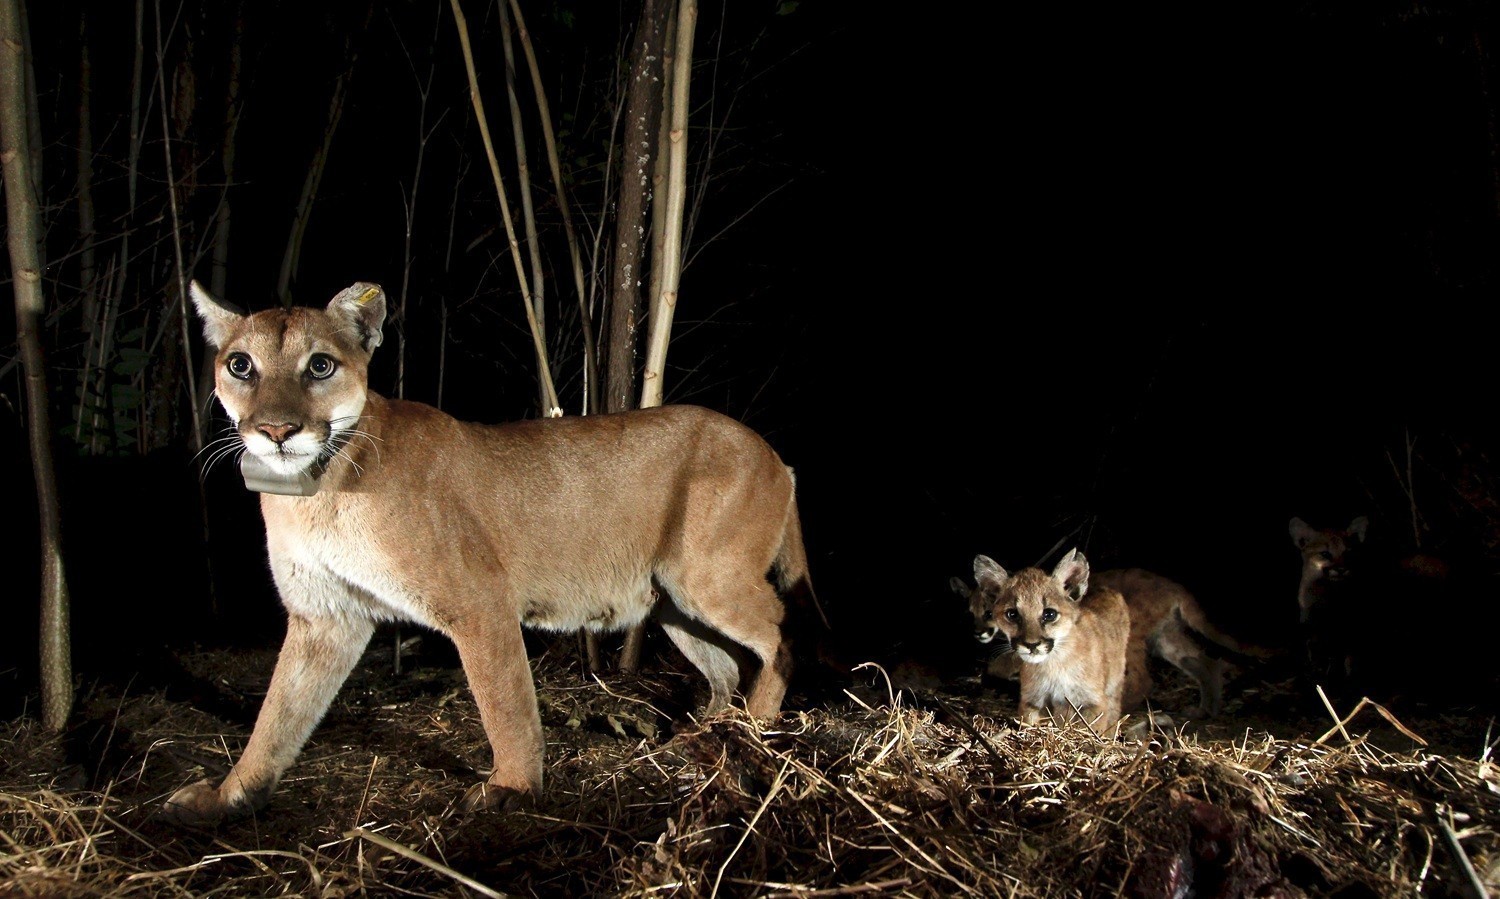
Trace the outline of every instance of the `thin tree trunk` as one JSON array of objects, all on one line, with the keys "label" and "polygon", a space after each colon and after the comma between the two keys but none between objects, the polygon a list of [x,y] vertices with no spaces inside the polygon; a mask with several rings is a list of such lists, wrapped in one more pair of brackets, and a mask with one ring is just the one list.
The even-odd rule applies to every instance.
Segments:
[{"label": "thin tree trunk", "polygon": [[693,43],[697,12],[695,0],[680,0],[678,15],[672,91],[672,128],[669,136],[665,234],[661,291],[652,298],[648,350],[644,373],[641,404],[642,408],[662,405],[664,389],[664,366],[678,294],[682,240],[683,214],[685,206],[689,90]]},{"label": "thin tree trunk", "polygon": [[[427,82],[418,86],[419,110],[417,137],[417,150],[414,166],[411,193],[409,198],[403,195],[404,231],[402,277],[396,312],[397,330],[397,371],[396,394],[398,398],[405,398],[406,350],[407,343],[406,334],[409,286],[413,262],[412,242],[419,187],[425,158],[425,149],[432,132],[426,125],[426,115],[432,80],[436,66],[429,70]],[[397,655],[399,673],[399,647]]]},{"label": "thin tree trunk", "polygon": [[[136,205],[139,158],[142,145],[142,119],[141,104],[144,50],[143,33],[144,0],[136,0],[135,11],[135,50],[132,69],[129,142],[127,176],[127,216],[133,216]],[[128,264],[129,254],[122,250],[121,263],[122,274]],[[127,220],[124,238],[127,246],[131,229]]]},{"label": "thin tree trunk", "polygon": [[[119,298],[123,293],[125,264],[120,262],[116,271],[105,282],[105,291],[103,307],[103,321],[96,358],[98,391],[90,428],[89,453],[95,455],[103,452],[112,452],[116,447],[112,399],[107,392],[106,362],[112,357],[116,339],[116,325],[118,320]],[[103,445],[101,433],[109,434],[108,446]],[[122,252],[125,248],[125,243],[122,239]],[[108,430],[102,430],[100,426],[106,426]]]},{"label": "thin tree trunk", "polygon": [[92,92],[92,71],[86,15],[80,15],[79,41],[80,45],[77,167],[76,186],[78,197],[78,223],[80,244],[79,263],[79,287],[82,294],[82,319],[92,341],[98,313],[97,306],[98,294],[95,283],[95,245],[97,240],[93,191]]},{"label": "thin tree trunk", "polygon": [[37,249],[41,232],[31,164],[32,157],[28,129],[25,48],[20,0],[0,0],[0,158],[3,162],[10,260],[17,321],[17,338],[23,361],[29,422],[29,441],[37,493],[42,561],[40,608],[40,669],[43,727],[55,732],[65,727],[73,705],[68,591],[62,555],[61,516],[53,458],[46,372],[38,330],[42,314],[41,262]]},{"label": "thin tree trunk", "polygon": [[652,166],[657,153],[657,124],[663,107],[662,74],[665,34],[673,0],[645,0],[633,44],[625,115],[626,121],[621,158],[622,171],[615,231],[609,328],[606,409],[612,413],[634,408],[636,395],[637,334],[642,312],[641,287],[645,245],[645,230]]},{"label": "thin tree trunk", "polygon": [[[522,203],[522,217],[527,240],[531,277],[532,304],[539,330],[545,335],[546,321],[544,300],[545,282],[533,202],[522,112],[515,86],[515,62],[510,23],[510,6],[503,2],[498,5],[507,99],[512,122],[513,143],[515,148],[519,187]],[[540,402],[545,413],[549,401],[545,390],[540,390]]]},{"label": "thin tree trunk", "polygon": [[[647,356],[642,378],[641,409],[662,404],[664,364],[676,302],[680,270],[683,218],[685,203],[688,104],[693,41],[697,12],[695,0],[680,0],[674,21],[675,35],[670,80],[671,129],[664,146],[668,170],[666,195],[653,198],[664,205],[663,252],[653,259],[653,267],[661,268],[660,291],[652,295]],[[628,633],[621,657],[621,669],[628,672],[637,671],[644,638],[644,629],[638,626]]]},{"label": "thin tree trunk", "polygon": [[538,106],[550,169],[568,245],[579,305],[584,347],[584,390],[583,415],[595,412],[599,408],[597,352],[591,319],[586,302],[583,269],[579,245],[571,214],[571,207],[560,172],[560,160],[550,116],[550,109],[536,57],[518,0],[509,0],[533,84],[535,97]]},{"label": "thin tree trunk", "polygon": [[549,418],[562,415],[548,365],[545,342],[532,305],[528,280],[520,252],[514,224],[489,129],[480,93],[466,21],[459,0],[449,0],[455,17],[470,87],[470,95],[500,206],[509,245],[522,293],[523,304],[531,331],[547,408],[544,412]]},{"label": "thin tree trunk", "polygon": [[[645,0],[634,39],[625,107],[626,124],[621,157],[621,179],[613,256],[607,357],[606,412],[621,412],[635,407],[637,333],[641,317],[641,269],[644,261],[645,225],[650,193],[650,172],[658,151],[657,122],[664,106],[663,69],[665,39],[672,8],[671,0]],[[619,661],[622,672],[638,671],[644,640],[644,625],[628,628]],[[601,664],[596,637],[587,631],[586,646],[590,668],[597,671]]]},{"label": "thin tree trunk", "polygon": [[341,119],[348,87],[353,73],[353,58],[351,53],[348,68],[336,78],[331,98],[323,139],[309,166],[284,254],[278,279],[278,295],[283,306],[290,307],[293,303],[292,289],[300,262],[300,253],[314,203],[326,168],[334,137]]},{"label": "thin tree trunk", "polygon": [[[232,227],[232,192],[235,187],[237,135],[240,113],[240,83],[242,67],[241,40],[245,31],[243,3],[236,3],[226,79],[220,160],[223,179],[215,219],[211,250],[210,289],[215,297],[228,296],[228,268]],[[212,417],[212,402],[214,387],[214,353],[208,352],[200,359],[198,385],[201,395],[196,398],[196,407],[204,422],[206,440]],[[217,613],[216,600],[211,611]]]},{"label": "thin tree trunk", "polygon": [[[90,304],[85,310],[84,326],[88,335],[79,382],[79,400],[75,415],[74,430],[75,440],[79,446],[92,446],[94,435],[92,430],[85,431],[84,418],[93,415],[91,426],[97,426],[98,403],[95,382],[99,370],[94,367],[95,351],[101,344],[103,328],[101,317],[107,315],[109,305],[107,298],[103,308],[97,303]],[[112,266],[107,267],[104,283],[108,284],[113,273]],[[83,436],[89,434],[87,442]]]},{"label": "thin tree trunk", "polygon": [[239,6],[235,19],[235,35],[230,44],[225,101],[225,108],[220,157],[224,181],[221,198],[216,214],[215,231],[211,261],[211,289],[215,297],[228,296],[227,278],[232,218],[232,205],[231,192],[235,184],[237,136],[240,111],[239,102],[242,61],[241,40],[244,30],[243,6]]},{"label": "thin tree trunk", "polygon": [[161,118],[169,208],[171,216],[176,279],[178,287],[177,305],[179,313],[184,369],[190,403],[192,430],[192,443],[195,453],[203,450],[204,432],[198,406],[198,396],[190,339],[190,318],[187,306],[187,277],[182,245],[177,189],[171,152],[172,137],[169,119],[164,62],[165,56],[161,25],[160,1],[156,2],[156,49],[159,72],[163,75],[158,80],[161,104]]},{"label": "thin tree trunk", "polygon": [[[29,24],[29,16],[25,1],[19,4],[19,27],[22,52],[22,66],[18,71],[23,80],[26,103],[25,112],[25,124],[28,133],[29,171],[40,216],[40,201],[43,194],[43,153],[44,143],[42,137],[39,105],[32,43]],[[40,244],[41,236],[39,230],[38,260],[45,267],[45,248]]]},{"label": "thin tree trunk", "polygon": [[[660,293],[665,267],[661,262],[665,253],[666,226],[668,218],[664,203],[656,201],[665,197],[668,178],[668,153],[660,151],[670,140],[672,109],[664,103],[660,109],[657,142],[658,151],[655,155],[651,185],[651,220],[652,226],[651,271],[647,296],[654,298]],[[676,17],[675,10],[668,24],[666,43],[668,49],[664,58],[663,81],[663,96],[668,97],[672,95],[674,74]]]},{"label": "thin tree trunk", "polygon": [[87,337],[78,386],[78,404],[74,425],[74,436],[79,446],[85,445],[84,419],[94,402],[93,378],[95,373],[92,367],[93,355],[99,340],[100,312],[98,287],[95,282],[96,246],[97,237],[93,191],[92,94],[92,71],[86,15],[79,15],[79,86],[78,133],[76,189],[78,195],[79,261],[80,321]]},{"label": "thin tree trunk", "polygon": [[131,261],[131,238],[136,210],[140,152],[143,138],[142,93],[144,54],[144,0],[136,0],[134,20],[134,49],[131,80],[128,155],[126,177],[127,203],[118,256],[118,268],[115,276],[106,287],[105,331],[100,344],[98,363],[101,373],[101,398],[109,435],[108,447],[97,446],[100,433],[97,416],[90,441],[90,452],[113,452],[119,449],[120,430],[107,378],[102,373],[114,355],[115,325],[128,283]]}]

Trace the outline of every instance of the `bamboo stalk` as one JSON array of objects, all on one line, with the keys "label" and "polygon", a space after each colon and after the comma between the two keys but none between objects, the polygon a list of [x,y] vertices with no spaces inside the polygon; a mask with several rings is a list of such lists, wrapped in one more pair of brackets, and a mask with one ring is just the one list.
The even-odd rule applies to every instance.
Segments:
[{"label": "bamboo stalk", "polygon": [[588,414],[598,409],[598,376],[597,349],[591,321],[585,299],[584,275],[579,245],[571,214],[571,207],[560,172],[560,159],[550,115],[550,109],[533,45],[518,0],[508,0],[515,19],[516,27],[532,81],[551,173],[565,232],[580,310],[580,320],[584,345],[584,389],[583,414]]},{"label": "bamboo stalk", "polygon": [[466,21],[459,0],[449,0],[455,17],[470,87],[470,95],[501,209],[504,224],[538,361],[539,371],[548,407],[546,413],[550,418],[562,415],[548,364],[545,344],[532,304],[529,286],[508,201],[505,194],[502,177],[488,126],[480,93]]},{"label": "bamboo stalk", "polygon": [[[510,6],[505,3],[499,3],[499,14],[506,94],[511,118],[513,142],[516,158],[517,174],[531,275],[532,304],[539,329],[546,334],[545,297],[545,278],[542,263],[530,179],[530,174],[523,117],[515,87],[515,65],[510,23]],[[549,403],[544,390],[541,398],[544,412]]]},{"label": "bamboo stalk", "polygon": [[677,28],[672,91],[672,125],[668,143],[668,176],[662,285],[660,292],[653,296],[650,314],[650,334],[643,378],[641,407],[660,406],[663,400],[665,358],[678,295],[686,187],[686,167],[689,90],[693,43],[697,12],[696,0],[680,0],[677,17]]},{"label": "bamboo stalk", "polygon": [[[661,109],[656,145],[658,149],[653,163],[651,216],[652,228],[651,258],[652,262],[648,295],[653,298],[659,295],[664,276],[664,263],[667,215],[664,208],[668,175],[668,154],[659,149],[668,145],[671,128],[671,106],[664,103]],[[674,78],[676,15],[674,10],[668,21],[663,70],[663,96],[670,96],[673,90]]]}]

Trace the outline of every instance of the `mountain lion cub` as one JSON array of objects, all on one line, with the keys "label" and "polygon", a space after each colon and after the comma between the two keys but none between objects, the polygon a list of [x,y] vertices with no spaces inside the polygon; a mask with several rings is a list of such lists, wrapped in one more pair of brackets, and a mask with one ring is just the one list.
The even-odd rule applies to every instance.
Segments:
[{"label": "mountain lion cub", "polygon": [[[325,308],[279,308],[244,316],[193,284],[191,292],[209,344],[217,350],[216,392],[244,447],[266,468],[287,478],[309,473],[319,478],[313,495],[261,495],[270,566],[288,618],[286,637],[259,716],[242,757],[218,787],[205,780],[178,790],[164,808],[177,821],[209,825],[262,807],[361,655],[378,621],[409,620],[442,631],[455,643],[493,753],[493,773],[464,796],[465,809],[508,807],[536,797],[542,786],[543,736],[521,625],[557,630],[626,628],[655,613],[672,641],[709,681],[709,712],[725,707],[740,681],[742,656],[752,676],[745,707],[761,719],[779,714],[791,663],[783,602],[773,585],[813,603],[792,473],[766,441],[734,419],[691,405],[496,425],[463,423],[428,405],[383,397],[367,388],[368,361],[380,342],[387,301],[379,285],[358,282],[334,296]],[[666,599],[652,608],[653,583]]]},{"label": "mountain lion cub", "polygon": [[1477,637],[1482,646],[1489,634],[1482,628],[1459,628],[1444,639],[1445,650],[1418,670],[1389,664],[1394,624],[1416,613],[1441,610],[1450,617],[1476,595],[1455,576],[1446,560],[1422,551],[1402,552],[1385,540],[1371,540],[1369,518],[1358,515],[1344,527],[1318,528],[1297,517],[1289,521],[1289,534],[1302,559],[1297,596],[1305,671],[1335,695],[1373,690],[1381,695],[1431,679],[1450,680],[1455,672],[1449,665],[1474,653],[1456,649],[1465,640]]},{"label": "mountain lion cub", "polygon": [[1126,650],[1131,621],[1122,595],[1112,588],[1088,588],[1089,569],[1085,557],[1075,549],[1062,558],[1050,575],[1037,568],[1026,568],[1012,575],[986,555],[975,556],[974,565],[975,586],[970,599],[976,625],[976,638],[987,643],[1003,632],[1021,660],[1020,687],[1021,721],[1026,724],[1037,724],[1045,711],[1060,723],[1073,720],[1076,712],[1099,735],[1111,738],[1122,715],[1126,669]]},{"label": "mountain lion cub", "polygon": [[[1243,644],[1211,623],[1191,592],[1174,580],[1141,568],[1110,569],[1092,575],[1088,589],[1109,589],[1119,592],[1124,598],[1131,622],[1126,652],[1126,679],[1122,702],[1127,712],[1145,701],[1153,687],[1148,656],[1158,657],[1182,671],[1198,686],[1199,704],[1183,713],[1188,718],[1212,717],[1221,711],[1224,662],[1205,653],[1200,637],[1239,655],[1264,656],[1266,651]],[[1019,674],[1023,663],[1012,645],[989,660],[986,672],[992,676],[1015,679]],[[970,605],[975,612],[976,635],[983,643],[993,639],[993,633],[978,614],[989,607],[982,602],[978,607]],[[969,600],[974,591],[961,578],[950,578],[950,589]]]}]

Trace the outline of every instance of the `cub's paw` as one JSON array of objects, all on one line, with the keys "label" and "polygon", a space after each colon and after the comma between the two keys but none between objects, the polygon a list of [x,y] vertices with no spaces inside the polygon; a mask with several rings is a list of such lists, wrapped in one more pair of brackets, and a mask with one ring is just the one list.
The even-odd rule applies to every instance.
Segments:
[{"label": "cub's paw", "polygon": [[163,818],[179,826],[209,828],[215,827],[229,817],[230,807],[222,798],[218,789],[211,781],[205,779],[179,789],[161,807],[160,814]]},{"label": "cub's paw", "polygon": [[482,782],[470,788],[460,802],[459,806],[464,812],[469,813],[486,811],[505,812],[531,807],[536,803],[533,792]]}]

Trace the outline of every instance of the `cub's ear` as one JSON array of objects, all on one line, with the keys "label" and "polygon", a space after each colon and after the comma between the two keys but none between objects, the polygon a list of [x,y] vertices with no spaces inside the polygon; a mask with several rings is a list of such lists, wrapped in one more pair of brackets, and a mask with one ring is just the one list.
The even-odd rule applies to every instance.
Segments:
[{"label": "cub's ear", "polygon": [[1366,533],[1369,522],[1367,516],[1358,516],[1352,520],[1348,528],[1348,533],[1360,542],[1364,542],[1366,538]]},{"label": "cub's ear", "polygon": [[970,599],[972,590],[962,578],[955,576],[949,578],[949,585],[951,590],[960,597],[966,600]]},{"label": "cub's ear", "polygon": [[1002,585],[1008,580],[1010,576],[1003,567],[987,556],[981,554],[975,557],[973,565],[973,572],[977,585],[982,586],[986,580],[994,582],[996,586]]},{"label": "cub's ear", "polygon": [[242,311],[232,304],[213,296],[194,279],[189,284],[189,292],[199,316],[203,321],[205,341],[216,350],[221,348],[233,328],[245,317]]},{"label": "cub's ear", "polygon": [[1069,598],[1075,601],[1081,600],[1087,591],[1089,575],[1089,565],[1084,555],[1074,547],[1062,558],[1054,569],[1052,576],[1063,588]]},{"label": "cub's ear", "polygon": [[1290,536],[1298,549],[1302,549],[1318,532],[1299,517],[1294,517],[1290,520],[1289,529]]},{"label": "cub's ear", "polygon": [[333,297],[326,310],[332,315],[347,322],[354,329],[364,350],[368,354],[381,344],[383,338],[381,330],[386,313],[386,301],[383,289],[377,284],[369,282],[356,282]]}]

